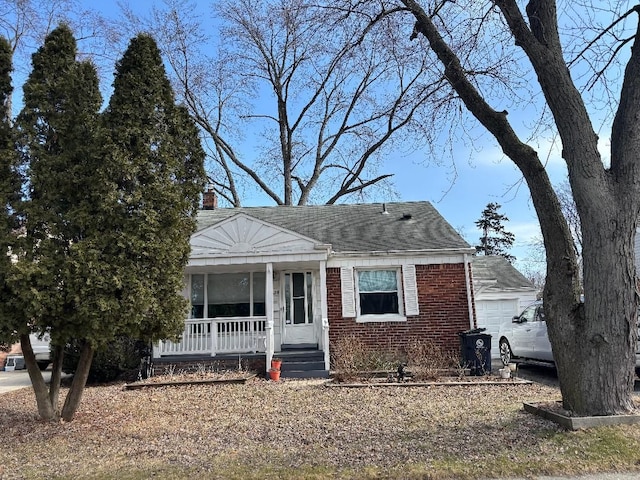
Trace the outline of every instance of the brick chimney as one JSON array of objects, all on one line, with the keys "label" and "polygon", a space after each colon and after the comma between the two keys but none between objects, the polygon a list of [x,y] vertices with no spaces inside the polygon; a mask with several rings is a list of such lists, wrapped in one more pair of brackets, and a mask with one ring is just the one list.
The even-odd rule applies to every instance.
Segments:
[{"label": "brick chimney", "polygon": [[209,187],[206,192],[203,193],[203,199],[202,210],[213,210],[217,208],[217,197],[213,189],[214,188]]}]

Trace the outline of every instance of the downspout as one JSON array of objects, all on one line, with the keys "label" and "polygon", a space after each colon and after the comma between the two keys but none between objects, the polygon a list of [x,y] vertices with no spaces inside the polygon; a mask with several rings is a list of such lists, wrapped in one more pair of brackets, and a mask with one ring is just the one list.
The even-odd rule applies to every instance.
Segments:
[{"label": "downspout", "polygon": [[469,266],[468,261],[468,254],[463,254],[464,267],[465,273],[465,278],[467,294],[468,311],[469,317],[470,329],[474,329],[473,308],[472,293],[471,286],[471,282]]}]

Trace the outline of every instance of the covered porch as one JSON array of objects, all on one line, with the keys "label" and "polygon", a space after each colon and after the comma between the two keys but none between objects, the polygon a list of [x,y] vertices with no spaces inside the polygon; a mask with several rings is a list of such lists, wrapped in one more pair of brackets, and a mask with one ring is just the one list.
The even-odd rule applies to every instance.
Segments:
[{"label": "covered porch", "polygon": [[264,370],[268,371],[273,357],[284,350],[298,346],[315,345],[315,349],[322,352],[325,369],[329,370],[329,342],[326,288],[326,263],[329,256],[330,246],[242,213],[238,213],[203,229],[192,236],[190,257],[185,273],[183,296],[189,300],[190,306],[182,334],[178,340],[158,342],[154,348],[154,359],[198,357],[220,358],[224,355],[264,355]]},{"label": "covered porch", "polygon": [[189,355],[212,356],[223,354],[262,353],[267,353],[267,331],[266,326],[267,320],[266,316],[262,317],[244,318],[240,317],[232,318],[208,318],[204,319],[190,318],[185,320],[185,328],[178,342],[164,341],[159,342],[154,353],[154,357]]},{"label": "covered porch", "polygon": [[185,277],[185,288],[183,293],[190,303],[190,317],[185,320],[183,332],[177,340],[163,340],[154,345],[153,359],[221,358],[229,356],[263,355],[265,373],[269,368],[273,357],[285,355],[298,349],[321,351],[324,370],[329,370],[329,340],[326,291],[326,261],[285,262],[274,263],[191,267]]},{"label": "covered porch", "polygon": [[[214,356],[203,354],[166,355],[154,359],[153,364],[154,374],[179,373],[202,373],[211,371],[240,370],[263,373],[268,376],[265,368],[266,358],[266,352],[245,352],[243,353],[220,353]],[[318,348],[317,344],[287,346],[285,344],[280,351],[275,352],[275,356],[281,360],[281,378],[329,378],[329,370],[325,365],[324,352]]]}]

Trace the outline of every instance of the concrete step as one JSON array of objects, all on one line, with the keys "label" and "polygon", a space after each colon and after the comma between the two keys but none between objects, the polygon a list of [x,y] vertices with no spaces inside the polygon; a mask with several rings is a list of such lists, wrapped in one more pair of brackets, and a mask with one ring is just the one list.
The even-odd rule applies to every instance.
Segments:
[{"label": "concrete step", "polygon": [[301,350],[314,351],[318,350],[318,343],[304,343],[302,344],[281,344],[281,351],[297,351]]},{"label": "concrete step", "polygon": [[329,378],[329,372],[325,370],[324,357],[324,352],[317,350],[317,344],[309,344],[297,345],[281,345],[281,351],[276,353],[274,357],[282,360],[281,371],[281,378]]},{"label": "concrete step", "polygon": [[281,372],[300,371],[316,370],[320,370],[324,369],[324,360],[318,360],[316,361],[283,361],[281,368]]}]

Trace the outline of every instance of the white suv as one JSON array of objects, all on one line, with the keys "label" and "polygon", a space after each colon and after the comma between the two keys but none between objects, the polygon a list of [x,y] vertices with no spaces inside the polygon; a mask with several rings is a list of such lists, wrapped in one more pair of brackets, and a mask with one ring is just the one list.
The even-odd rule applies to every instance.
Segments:
[{"label": "white suv", "polygon": [[50,337],[48,333],[41,335],[33,333],[30,336],[30,340],[36,359],[38,365],[41,370],[45,370],[51,362],[50,357]]},{"label": "white suv", "polygon": [[[514,317],[511,321],[503,323],[500,328],[499,339],[499,349],[501,362],[505,365],[516,359],[550,362],[554,361],[550,342],[548,338],[543,305],[543,301],[537,301],[524,309],[520,315]],[[640,371],[640,331],[636,349],[636,371]]]}]

